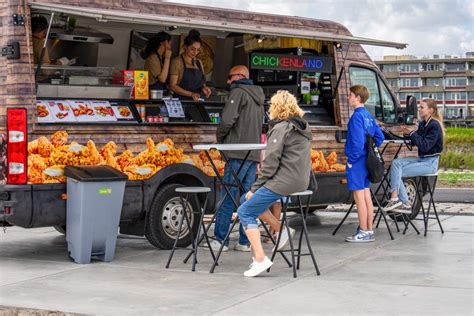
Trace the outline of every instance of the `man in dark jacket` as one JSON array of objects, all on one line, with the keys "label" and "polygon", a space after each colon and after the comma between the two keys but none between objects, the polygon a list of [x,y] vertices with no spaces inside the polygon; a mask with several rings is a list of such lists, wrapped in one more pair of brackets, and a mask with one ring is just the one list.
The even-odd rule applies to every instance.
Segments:
[{"label": "man in dark jacket", "polygon": [[[221,122],[218,127],[216,133],[217,143],[230,144],[248,143],[257,144],[261,143],[261,139],[264,110],[263,104],[265,98],[262,87],[253,84],[249,77],[249,69],[241,64],[230,69],[227,82],[231,89],[231,92],[223,110]],[[215,231],[216,240],[211,243],[212,249],[219,249],[228,231],[234,209],[234,206],[230,197],[226,197],[216,216]],[[258,151],[252,151],[244,164],[238,176],[243,185],[245,192],[249,190],[255,180],[257,163],[259,162],[260,154]],[[224,152],[229,159],[224,172],[224,182],[229,183],[234,183],[230,168],[231,166],[235,172],[239,169],[247,152],[245,151]],[[235,246],[235,250],[242,251],[250,251],[250,243],[245,234],[241,225],[240,232],[239,243]],[[231,192],[237,201],[238,188],[232,188]],[[227,251],[229,242],[227,239],[222,251]]]}]

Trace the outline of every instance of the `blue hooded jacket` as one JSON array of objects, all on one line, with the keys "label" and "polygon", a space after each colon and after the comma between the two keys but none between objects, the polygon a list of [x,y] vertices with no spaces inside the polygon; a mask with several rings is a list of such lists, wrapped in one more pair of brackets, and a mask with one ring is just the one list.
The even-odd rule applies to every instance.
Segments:
[{"label": "blue hooded jacket", "polygon": [[365,147],[366,139],[366,128],[370,135],[374,138],[377,148],[381,145],[384,139],[383,133],[369,112],[363,107],[358,107],[354,112],[350,119],[348,126],[348,129],[345,146],[345,154],[347,157],[347,162],[350,164],[355,164],[360,159],[366,159],[367,152]]}]

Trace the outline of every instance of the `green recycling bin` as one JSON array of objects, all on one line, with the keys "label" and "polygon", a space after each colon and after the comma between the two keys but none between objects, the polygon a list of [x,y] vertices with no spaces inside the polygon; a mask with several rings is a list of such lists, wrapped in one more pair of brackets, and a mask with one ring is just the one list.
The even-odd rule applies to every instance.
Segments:
[{"label": "green recycling bin", "polygon": [[114,256],[119,225],[127,176],[123,173],[109,166],[67,166],[64,173],[67,178],[67,204],[66,237],[69,255],[75,262],[83,264],[90,263],[92,255],[105,262],[111,262]]}]

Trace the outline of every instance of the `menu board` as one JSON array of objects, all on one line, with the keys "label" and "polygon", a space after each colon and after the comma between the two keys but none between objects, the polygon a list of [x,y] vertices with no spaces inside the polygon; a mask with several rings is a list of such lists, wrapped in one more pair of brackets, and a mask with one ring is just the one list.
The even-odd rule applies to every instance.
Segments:
[{"label": "menu board", "polygon": [[68,102],[71,107],[75,117],[78,122],[92,122],[96,121],[96,116],[94,111],[89,101],[79,100],[68,100]]},{"label": "menu board", "polygon": [[54,122],[54,118],[51,110],[48,105],[46,101],[43,101],[37,100],[36,105],[36,114],[37,122],[42,123],[47,123]]},{"label": "menu board", "polygon": [[127,103],[114,102],[110,102],[110,104],[117,120],[122,121],[126,121],[135,120],[135,119]]},{"label": "menu board", "polygon": [[164,99],[165,104],[167,108],[168,114],[169,117],[180,118],[184,118],[185,114],[181,103],[179,99],[175,98],[171,98],[173,99]]},{"label": "menu board", "polygon": [[98,121],[109,121],[107,122],[113,121],[111,122],[117,121],[117,117],[116,119],[113,109],[108,101],[89,101],[91,106],[95,113],[96,119]]},{"label": "menu board", "polygon": [[53,101],[54,100],[49,100],[47,101],[42,101],[44,102],[48,105],[52,113],[53,118],[55,123],[56,122],[76,122],[76,120],[73,113],[71,108],[68,102],[63,100]]}]

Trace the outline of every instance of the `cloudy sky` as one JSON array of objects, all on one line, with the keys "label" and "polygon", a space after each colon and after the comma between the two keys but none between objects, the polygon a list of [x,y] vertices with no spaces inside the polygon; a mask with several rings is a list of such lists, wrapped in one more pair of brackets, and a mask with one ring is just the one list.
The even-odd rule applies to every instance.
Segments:
[{"label": "cloudy sky", "polygon": [[363,46],[373,59],[381,59],[383,55],[399,54],[408,54],[419,56],[438,54],[463,55],[467,52],[474,52],[474,0],[310,0],[240,0],[236,1],[222,0],[172,0],[175,2],[269,13],[300,16],[305,17],[337,21],[345,25],[356,36],[408,43],[408,48],[403,50],[370,46]]}]

